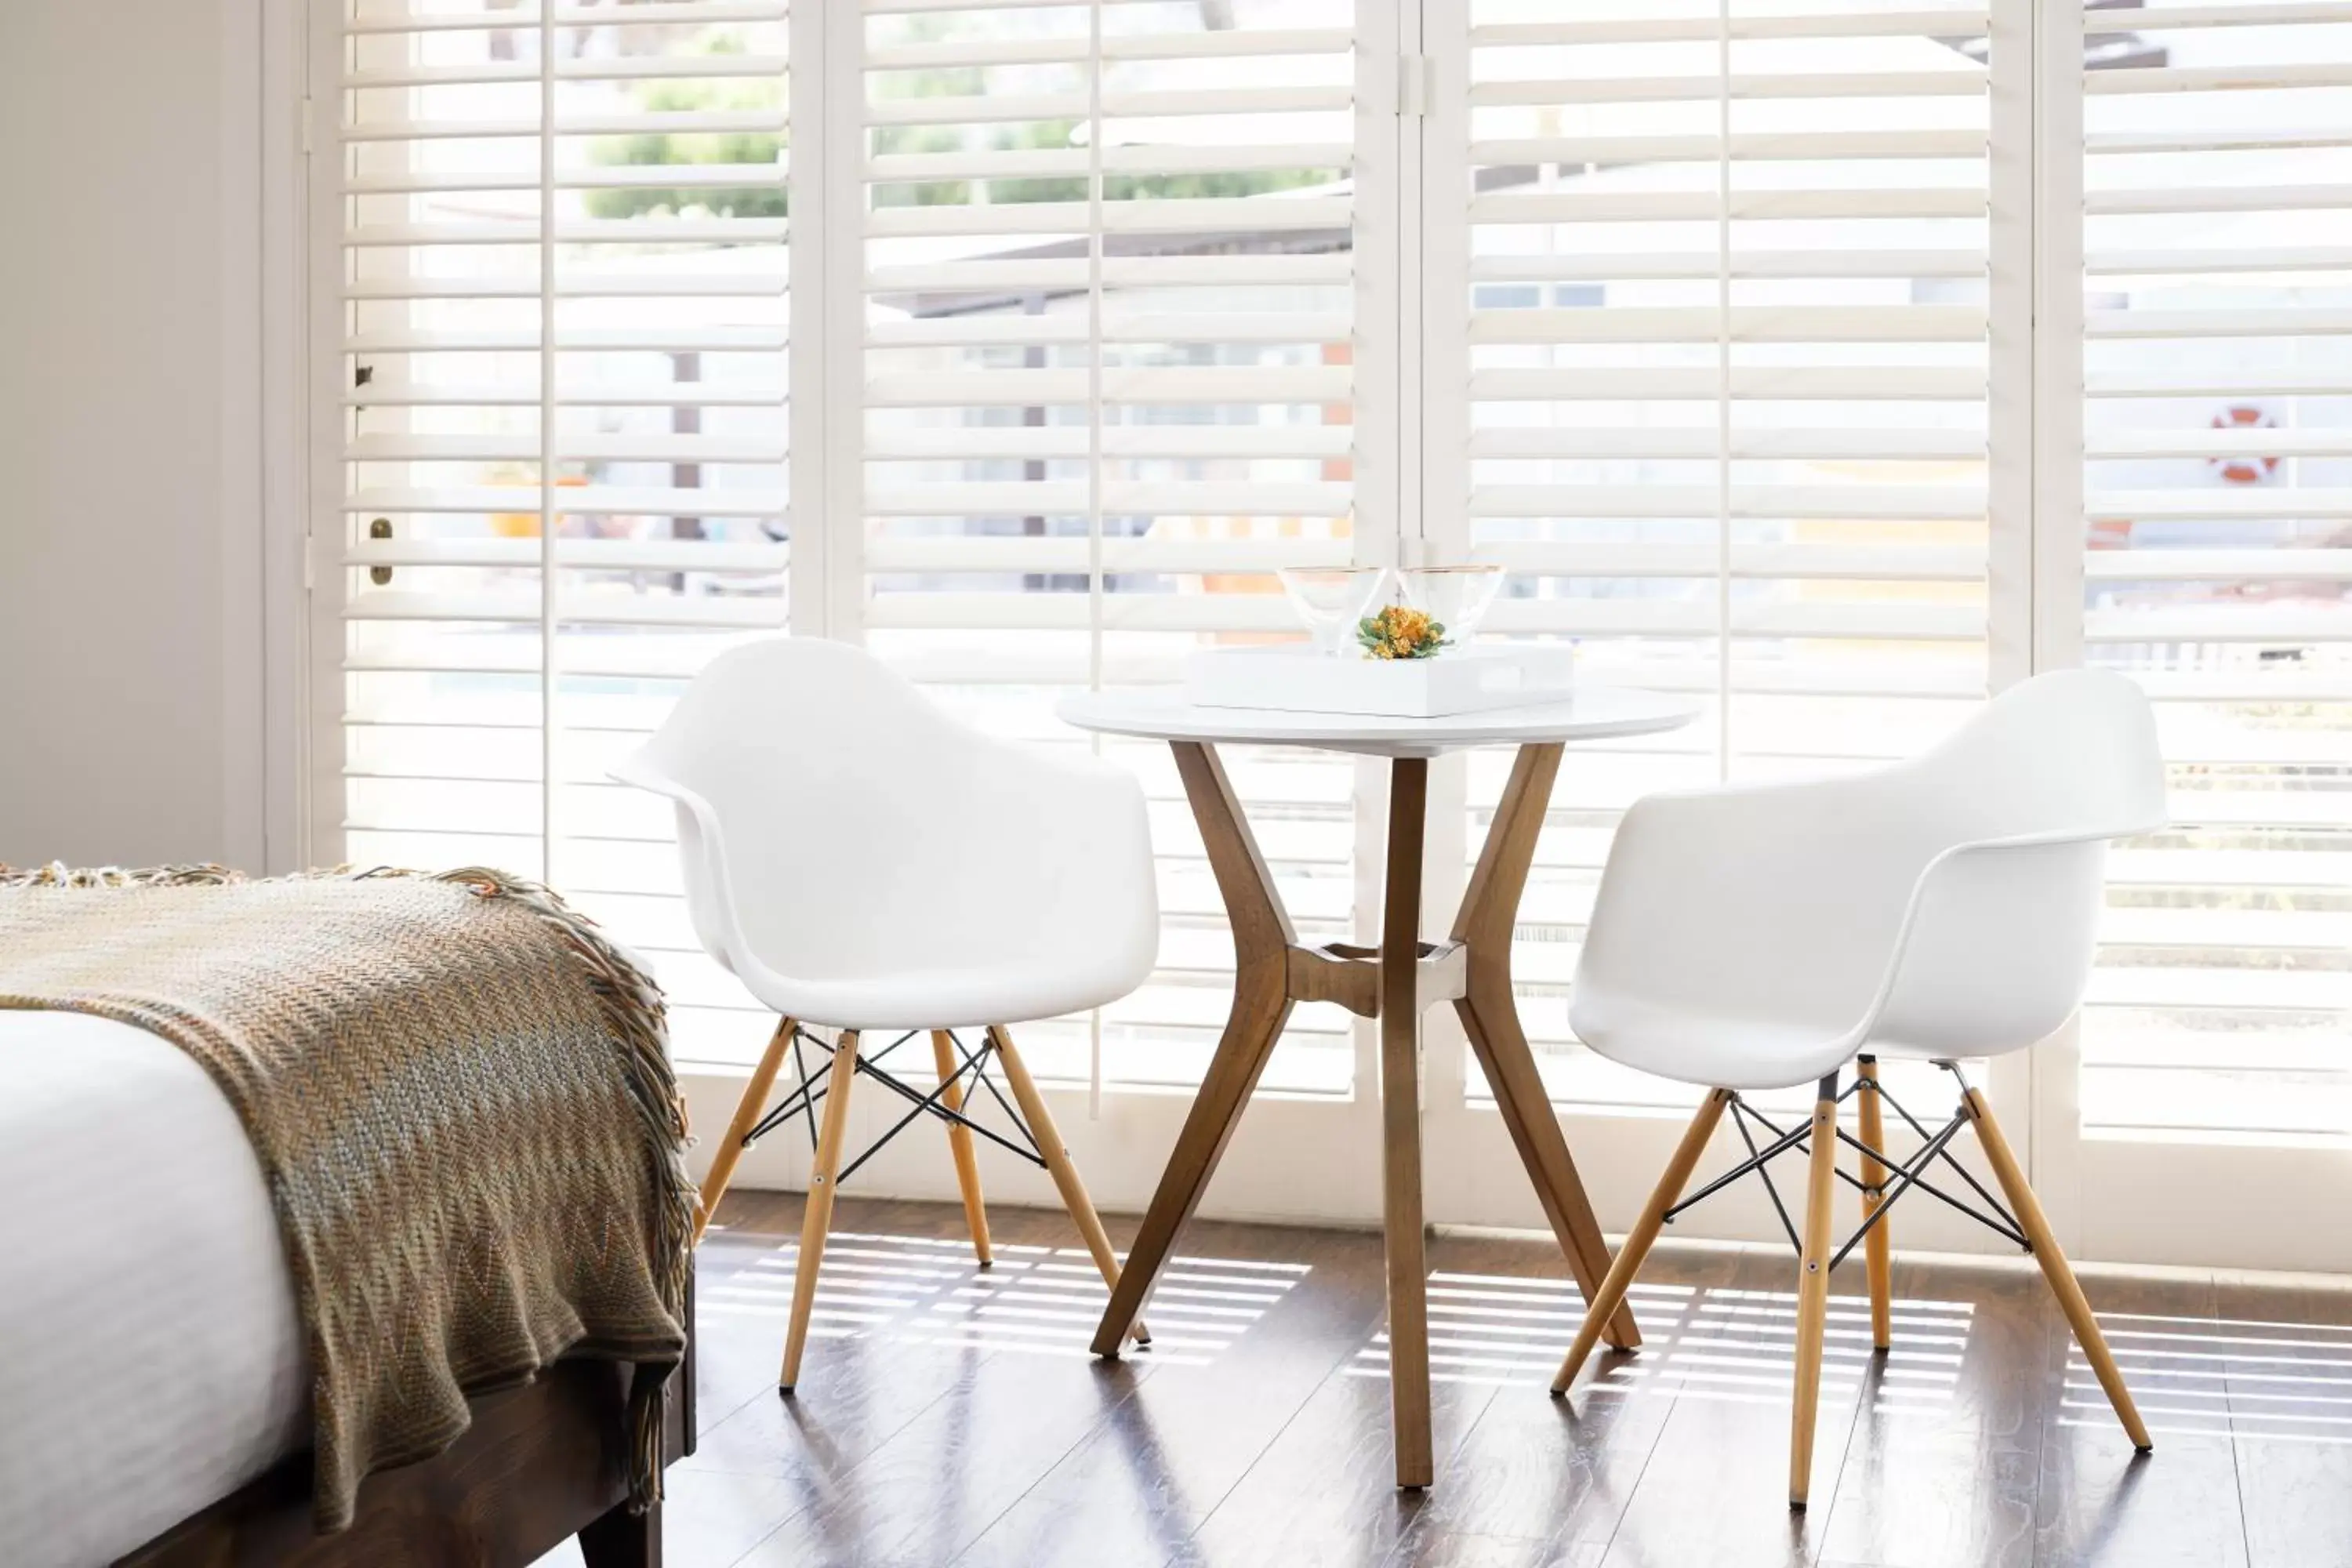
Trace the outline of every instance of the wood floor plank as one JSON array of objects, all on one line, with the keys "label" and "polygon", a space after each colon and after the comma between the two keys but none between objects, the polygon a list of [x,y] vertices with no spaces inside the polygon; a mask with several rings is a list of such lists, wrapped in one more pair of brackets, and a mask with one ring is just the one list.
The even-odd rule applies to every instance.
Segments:
[{"label": "wood floor plank", "polygon": [[1551,1396],[1549,1383],[1581,1318],[1585,1304],[1557,1250],[1528,1243],[1443,1238],[1433,1250],[1431,1321],[1440,1373],[1493,1383],[1496,1392],[1456,1453],[1452,1482],[1433,1493],[1414,1527],[1416,1533],[1519,1536],[1549,1542],[1606,1542],[1613,1533],[1672,1408],[1674,1343],[1696,1290],[1730,1282],[1739,1259],[1726,1250],[1655,1256],[1631,1298],[1645,1331],[1645,1350],[1629,1354],[1603,1349],[1567,1398]]},{"label": "wood floor plank", "polygon": [[[2216,1284],[2215,1303],[2221,1342],[2211,1346],[2176,1337],[2184,1325],[2138,1319],[2117,1324],[2123,1343],[2139,1349],[2224,1356],[2226,1396],[2251,1563],[2256,1568],[2352,1565],[2352,1285],[2284,1289],[2223,1279]],[[2215,1402],[2204,1390],[2142,1402],[2167,1411],[2150,1422],[2196,1422]]]},{"label": "wood floor plank", "polygon": [[[1223,1331],[1208,1364],[1170,1364],[1074,1449],[958,1561],[960,1568],[1002,1563],[1011,1568],[1193,1561],[1190,1539],[1322,1383],[1358,1349],[1378,1314],[1382,1252],[1377,1235],[1201,1223],[1188,1230],[1184,1248],[1164,1269],[1154,1311],[1160,1337],[1179,1345],[1219,1324]],[[1160,1345],[1136,1358],[1173,1357]]]},{"label": "wood floor plank", "polygon": [[[1157,1369],[1147,1358],[1102,1363],[1086,1352],[1085,1335],[1106,1291],[1062,1216],[1006,1209],[994,1217],[994,1264],[984,1273],[972,1265],[962,1239],[942,1246],[949,1228],[886,1205],[859,1206],[843,1200],[826,1264],[843,1269],[836,1302],[911,1300],[913,1306],[886,1312],[866,1339],[814,1341],[802,1390],[782,1419],[802,1453],[820,1458],[837,1441],[832,1459],[808,1469],[799,1505],[738,1561],[747,1564],[851,1563],[933,1567],[959,1554]],[[831,1356],[849,1377],[864,1365],[912,1391],[881,1407],[919,1406],[887,1434],[860,1426],[856,1396],[828,1404],[815,1377],[821,1358]],[[1026,1295],[1071,1299],[1067,1305],[1013,1308],[1002,1304],[1027,1270],[1055,1269],[1055,1284]],[[734,1463],[739,1434],[713,1446]],[[894,1279],[908,1279],[908,1289],[893,1297]]]},{"label": "wood floor plank", "polygon": [[1329,1277],[1339,1293],[1329,1303],[1328,1321],[1342,1331],[1327,1373],[1202,1525],[1192,1544],[1196,1559],[1223,1568],[1287,1568],[1294,1564],[1377,1566],[1394,1552],[1430,1498],[1443,1497],[1459,1477],[1454,1457],[1496,1391],[1491,1384],[1445,1380],[1433,1384],[1432,1400],[1435,1485],[1428,1491],[1401,1491],[1396,1486],[1383,1329],[1384,1279],[1378,1237],[1365,1237],[1367,1267]]},{"label": "wood floor plank", "polygon": [[[1796,1323],[1798,1264],[1792,1255],[1759,1252],[1738,1255],[1728,1284],[1700,1286],[1675,1327],[1669,1363],[1675,1403],[1602,1561],[1612,1568],[1687,1563],[1719,1568],[1812,1563],[1827,1529],[1831,1510],[1817,1507],[1801,1514],[1788,1507],[1789,1402]],[[1867,1295],[1862,1259],[1856,1256],[1831,1279],[1831,1329],[1841,1332],[1858,1321],[1864,1332],[1858,1347],[1839,1337],[1825,1360],[1818,1410],[1811,1496],[1834,1497],[1860,1400],[1868,1344]],[[1657,1339],[1654,1310],[1642,1307],[1645,1338]]]},{"label": "wood floor plank", "polygon": [[800,1210],[794,1194],[732,1193],[698,1256],[700,1450],[672,1473],[664,1541],[672,1568],[875,1565],[973,1568],[1659,1568],[1805,1562],[1813,1568],[2077,1567],[2352,1568],[2352,1446],[2335,1424],[2352,1415],[2352,1292],[2092,1272],[2083,1281],[2158,1442],[2155,1455],[2137,1460],[2035,1272],[2016,1262],[1896,1261],[1894,1354],[1874,1360],[1860,1253],[1832,1280],[1830,1353],[1811,1516],[1790,1518],[1783,1496],[1794,1265],[1786,1253],[1661,1245],[1638,1288],[1647,1350],[1601,1357],[1565,1401],[1546,1391],[1581,1304],[1548,1240],[1438,1236],[1428,1247],[1438,1481],[1425,1495],[1395,1490],[1381,1350],[1381,1247],[1375,1233],[1200,1223],[1190,1230],[1154,1311],[1158,1347],[1105,1364],[1085,1344],[1108,1293],[1059,1212],[995,1209],[996,1268],[976,1268],[958,1205],[841,1199],[820,1305],[841,1314],[810,1347],[798,1398],[784,1402],[772,1384]]},{"label": "wood floor plank", "polygon": [[[1884,1568],[2026,1568],[2032,1561],[2043,1412],[2058,1388],[2048,1346],[2055,1314],[2038,1270],[2005,1260],[1979,1267],[1903,1261],[1893,1268],[1892,1343],[1885,1355],[1872,1356],[1822,1547],[1826,1561],[1874,1563]],[[1863,1346],[1863,1325],[1847,1312],[1833,1321],[1834,1344]]]},{"label": "wood floor plank", "polygon": [[[2051,1354],[2063,1371],[2061,1399],[2046,1412],[2036,1523],[2036,1568],[2240,1568],[2247,1560],[2236,1456],[2228,1436],[2203,1434],[2178,1417],[2151,1418],[2157,1452],[2136,1456],[2062,1319],[2053,1328]],[[2081,1282],[2095,1313],[2120,1328],[2119,1314],[2159,1313],[2210,1324],[2216,1315],[2210,1282],[2120,1279],[2084,1273]],[[2176,1392],[2200,1384],[2178,1361],[2149,1353],[2146,1342],[2126,1340],[2116,1353],[2123,1374],[2143,1409],[2170,1410]]]}]

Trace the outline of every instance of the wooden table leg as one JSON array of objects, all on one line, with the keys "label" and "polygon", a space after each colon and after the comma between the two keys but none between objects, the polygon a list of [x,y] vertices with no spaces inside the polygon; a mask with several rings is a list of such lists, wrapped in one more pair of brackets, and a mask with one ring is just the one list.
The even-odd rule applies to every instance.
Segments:
[{"label": "wooden table leg", "polygon": [[1433,1480],[1421,1147],[1420,921],[1428,763],[1421,758],[1398,758],[1391,764],[1380,970],[1381,1084],[1383,1135],[1383,1196],[1390,1371],[1397,1485],[1425,1489]]},{"label": "wooden table leg", "polygon": [[[1236,984],[1230,1019],[1093,1340],[1095,1354],[1115,1355],[1208,1184],[1297,1000],[1328,1000],[1379,1021],[1390,1358],[1398,1484],[1423,1488],[1433,1480],[1421,1142],[1421,1013],[1423,997],[1454,996],[1511,1136],[1580,1283],[1591,1298],[1608,1274],[1609,1255],[1519,1025],[1509,984],[1509,941],[1562,747],[1549,743],[1522,748],[1450,942],[1432,944],[1419,940],[1429,772],[1425,758],[1392,761],[1381,944],[1377,951],[1337,943],[1301,948],[1214,751],[1205,743],[1178,741],[1171,744],[1234,933]],[[1611,1343],[1631,1348],[1640,1342],[1630,1310],[1620,1306],[1606,1331]]]},{"label": "wooden table leg", "polygon": [[[1509,955],[1517,916],[1563,749],[1552,743],[1523,746],[1517,754],[1452,931],[1454,939],[1467,945],[1467,993],[1456,1001],[1457,1013],[1497,1103],[1500,1115],[1583,1294],[1593,1300],[1611,1267],[1610,1254],[1520,1025],[1513,994]],[[1622,1304],[1610,1320],[1605,1337],[1613,1347],[1632,1350],[1642,1342],[1630,1307]]]},{"label": "wooden table leg", "polygon": [[1091,1346],[1097,1355],[1118,1354],[1181,1229],[1188,1223],[1265,1068],[1291,1009],[1287,962],[1295,933],[1213,748],[1201,742],[1175,742],[1171,744],[1228,915],[1235,944],[1236,989],[1225,1029],[1127,1259]]}]

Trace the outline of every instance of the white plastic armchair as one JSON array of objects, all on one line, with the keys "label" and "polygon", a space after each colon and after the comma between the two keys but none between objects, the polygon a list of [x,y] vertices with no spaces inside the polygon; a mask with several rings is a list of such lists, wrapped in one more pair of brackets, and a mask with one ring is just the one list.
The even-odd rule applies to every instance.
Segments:
[{"label": "white plastic armchair", "polygon": [[[2136,686],[2115,673],[2081,670],[2039,676],[2000,695],[1937,748],[1911,762],[1854,777],[1651,796],[1629,811],[1612,844],[1576,973],[1569,1019],[1579,1038],[1604,1058],[1709,1089],[1598,1290],[1552,1387],[1567,1391],[1627,1291],[1727,1110],[1777,1135],[1729,1174],[1759,1170],[1791,1148],[1808,1154],[1798,1282],[1789,1498],[1801,1510],[1809,1495],[1830,1272],[1847,1249],[1866,1241],[1874,1342],[1886,1350],[1892,1331],[1888,1211],[1966,1126],[1972,1128],[2013,1214],[1961,1170],[1999,1215],[1976,1216],[2032,1251],[2129,1437],[2143,1449],[2150,1440],[2084,1297],[1982,1093],[1964,1085],[1954,1118],[1903,1165],[1886,1150],[1876,1058],[1918,1056],[1942,1064],[2031,1047],[2073,1016],[2088,984],[2108,841],[2165,826],[2163,770],[2150,706]],[[1860,1145],[1863,1227],[1843,1248],[1832,1250],[1831,1212],[1840,1141]],[[1785,1132],[1745,1105],[1741,1091],[1787,1088],[1817,1081],[1811,1119]],[[1839,1105],[1858,1096],[1859,1138],[1838,1129]],[[1841,1090],[1839,1073],[1856,1060],[1854,1087]]]},{"label": "white plastic armchair", "polygon": [[[1086,754],[1057,755],[987,735],[956,721],[862,649],[828,640],[775,638],[724,653],[698,676],[659,731],[612,775],[675,803],[686,900],[698,941],[780,1019],[702,1182],[699,1225],[709,1224],[742,1151],[767,1127],[825,1104],[813,1157],[780,1385],[789,1392],[798,1380],[837,1184],[860,1162],[844,1155],[852,1089],[861,1075],[917,1105],[897,1126],[926,1113],[946,1124],[977,1260],[992,1261],[973,1134],[1024,1151],[965,1114],[968,1094],[997,1064],[1011,1088],[1031,1157],[1046,1168],[1108,1286],[1117,1286],[1118,1260],[1050,1111],[1006,1026],[1102,1006],[1136,988],[1157,961],[1158,915],[1146,801],[1132,777]],[[863,1031],[929,1031],[939,1087],[925,1097],[877,1063],[907,1037],[862,1055]],[[822,1082],[804,1067],[805,1025],[837,1029]],[[772,1111],[767,1099],[788,1051],[803,1068],[799,1089]],[[967,1050],[952,1031],[984,1026],[981,1044]]]},{"label": "white plastic armchair", "polygon": [[800,1022],[860,1029],[925,1029],[1050,1017],[1102,1005],[1131,992],[1157,959],[1158,919],[1145,799],[1132,777],[1086,754],[1059,755],[984,734],[954,720],[861,648],[825,640],[783,638],[746,645],[719,657],[698,677],[660,731],[613,775],[675,801],[687,902],[698,940],[768,1007]]},{"label": "white plastic armchair", "polygon": [[1916,760],[1855,777],[1653,795],[1630,810],[1614,838],[1577,972],[1570,1020],[1577,1037],[1601,1055],[1662,1076],[1727,1089],[1772,1089],[1819,1079],[1861,1052],[1947,1059],[2021,1048],[2050,1034],[2073,1014],[2085,987],[2103,888],[2105,841],[2158,828],[2166,821],[2161,764],[2149,705],[2133,683],[2110,672],[2078,670],[2042,675],[2004,693],[1941,745]]}]

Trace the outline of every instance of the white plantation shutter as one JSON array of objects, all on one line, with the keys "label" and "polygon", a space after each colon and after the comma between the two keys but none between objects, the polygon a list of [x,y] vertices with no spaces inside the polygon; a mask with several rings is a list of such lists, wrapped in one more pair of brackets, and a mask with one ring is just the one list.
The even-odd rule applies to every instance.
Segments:
[{"label": "white plantation shutter", "polygon": [[[1356,213],[1355,18],[1351,0],[990,5],[866,0],[862,61],[863,505],[861,619],[866,644],[983,726],[1050,743],[1088,744],[1050,716],[1056,697],[1091,685],[1172,680],[1191,649],[1295,635],[1274,571],[1286,563],[1346,563],[1357,549],[1351,436]],[[1191,1084],[1202,1071],[1231,1001],[1231,937],[1166,747],[1106,741],[1103,749],[1140,773],[1150,794],[1166,924],[1158,974],[1101,1016],[1031,1027],[1040,1070],[1120,1085]],[[1353,766],[1324,753],[1234,750],[1226,762],[1302,931],[1351,935],[1356,891]],[[1345,1093],[1355,1052],[1344,1013],[1302,1006],[1267,1071],[1267,1088]]]},{"label": "white plantation shutter", "polygon": [[342,610],[341,821],[320,833],[321,858],[426,867],[488,863],[546,879],[652,960],[672,999],[677,1052],[688,1059],[743,1059],[765,1036],[745,995],[698,952],[683,915],[667,805],[604,783],[604,768],[658,723],[686,679],[730,640],[784,628],[789,538],[786,485],[786,13],[777,3],[496,5],[473,0],[356,0],[344,18],[339,116],[328,132],[339,154],[343,387],[339,577]]},{"label": "white plantation shutter", "polygon": [[[1566,1030],[1567,984],[1617,816],[1650,789],[1857,767],[1927,746],[1990,689],[2077,661],[2131,671],[2158,700],[2179,826],[2116,852],[2105,942],[2078,1040],[2005,1066],[1996,1093],[2032,1099],[2036,1166],[2079,1194],[2086,1244],[2157,1257],[2137,1195],[2159,1158],[2224,1191],[2311,1156],[2244,1146],[2188,1153],[2151,1141],[2341,1147],[2352,1131],[2352,0],[2127,5],[1927,0],[340,0],[333,64],[314,84],[325,355],[318,518],[313,858],[435,867],[483,861],[548,878],[656,962],[690,1062],[745,1061],[768,1026],[686,928],[667,807],[602,781],[720,647],[782,630],[860,640],[982,726],[1130,765],[1150,794],[1166,923],[1160,971],[1127,1002],[1032,1030],[1032,1056],[1052,1077],[1139,1089],[1196,1082],[1230,1004],[1230,936],[1164,746],[1078,737],[1050,716],[1065,691],[1174,679],[1190,650],[1295,636],[1274,572],[1286,563],[1485,559],[1510,569],[1486,635],[1576,640],[1585,678],[1687,692],[1705,715],[1676,734],[1575,749],[1561,772],[1514,957],[1524,1014],[1554,1096],[1577,1111],[1660,1110],[1685,1097],[1583,1054]],[[1376,767],[1311,752],[1230,748],[1227,764],[1307,941],[1369,932]],[[1265,1084],[1304,1096],[1349,1093],[1362,1033],[1333,1007],[1300,1008]],[[1444,858],[1480,842],[1508,759],[1479,752],[1434,774]],[[1491,1133],[1454,1096],[1449,1053],[1432,1080],[1433,1147]],[[1353,1112],[1329,1104],[1278,1112],[1331,1146]],[[1447,1204],[1504,1219],[1468,1157]],[[2266,1236],[2237,1249],[2249,1260],[2304,1262],[2310,1246]],[[1650,1159],[1640,1123],[1582,1135]]]},{"label": "white plantation shutter", "polygon": [[[1486,628],[1495,636],[1577,640],[1583,677],[1688,692],[1706,710],[1700,723],[1668,736],[1576,751],[1560,773],[1514,954],[1523,1014],[1555,1097],[1587,1109],[1655,1107],[1687,1097],[1584,1053],[1567,1030],[1567,984],[1614,821],[1632,798],[1656,788],[1829,772],[1916,752],[1987,691],[1990,19],[1982,6],[1612,4],[1566,9],[1541,0],[1474,0],[1450,67],[1427,172],[1433,234],[1460,237],[1433,258],[1431,335],[1432,529],[1443,550],[1506,564],[1511,574]],[[1499,794],[1508,758],[1475,752],[1468,784],[1475,847]]]},{"label": "white plantation shutter", "polygon": [[2089,1133],[2341,1144],[2352,1139],[2352,3],[2169,5],[2087,10],[2081,155],[2084,266],[2084,660],[2135,673],[2158,700],[2178,826],[2115,855],[2106,941],[2084,1026],[2081,1104]]}]

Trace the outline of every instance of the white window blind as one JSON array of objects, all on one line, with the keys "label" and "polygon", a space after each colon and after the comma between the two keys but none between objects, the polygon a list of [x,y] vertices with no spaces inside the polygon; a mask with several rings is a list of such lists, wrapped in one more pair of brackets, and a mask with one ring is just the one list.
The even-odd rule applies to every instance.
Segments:
[{"label": "white window blind", "polygon": [[[1438,500],[1458,547],[1511,570],[1487,629],[1499,636],[1576,639],[1585,677],[1692,693],[1706,708],[1702,722],[1666,737],[1578,751],[1560,773],[1513,958],[1526,1021],[1555,1098],[1583,1109],[1646,1109],[1683,1101],[1675,1088],[1608,1065],[1575,1046],[1566,1025],[1568,984],[1612,830],[1625,804],[1658,787],[1831,771],[1916,752],[1988,689],[1989,16],[1973,6],[1614,4],[1563,9],[1544,0],[1475,0],[1460,67],[1466,106],[1430,157],[1433,235],[1458,222],[1433,309],[1465,312],[1433,328],[1433,364],[1456,330],[1468,349],[1432,395],[1433,454],[1458,453]],[[1468,787],[1475,847],[1498,795],[1508,758],[1474,752]]]},{"label": "white window blind", "polygon": [[2105,946],[2083,1033],[2082,1113],[2092,1133],[2335,1143],[2352,1140],[2352,5],[2335,3],[2089,7],[2081,154],[2084,258],[2085,659],[2136,673],[2158,700],[2178,827],[2115,855]]},{"label": "white window blind", "polygon": [[765,1034],[742,994],[698,952],[682,914],[667,806],[603,783],[604,766],[656,724],[686,679],[730,639],[783,628],[788,543],[785,485],[786,25],[782,3],[574,5],[356,0],[345,15],[341,103],[343,418],[344,795],[341,853],[355,862],[433,867],[484,862],[545,878],[653,960],[672,999],[677,1051],[686,1058],[742,1058]]},{"label": "white window blind", "polygon": [[[864,632],[866,644],[985,727],[1055,744],[1085,744],[1050,716],[1056,696],[1088,685],[1173,680],[1188,650],[1293,635],[1275,568],[1351,559],[1356,58],[1351,0],[983,5],[866,0],[864,69]],[[1147,782],[1166,921],[1158,974],[1105,1014],[1026,1030],[1040,1071],[1128,1085],[1190,1085],[1202,1072],[1231,1001],[1231,937],[1166,747],[1104,742]],[[1301,930],[1344,936],[1354,924],[1353,768],[1326,754],[1233,750],[1226,762]],[[1344,1093],[1354,1052],[1344,1013],[1301,1007],[1265,1079],[1267,1088]]]}]

